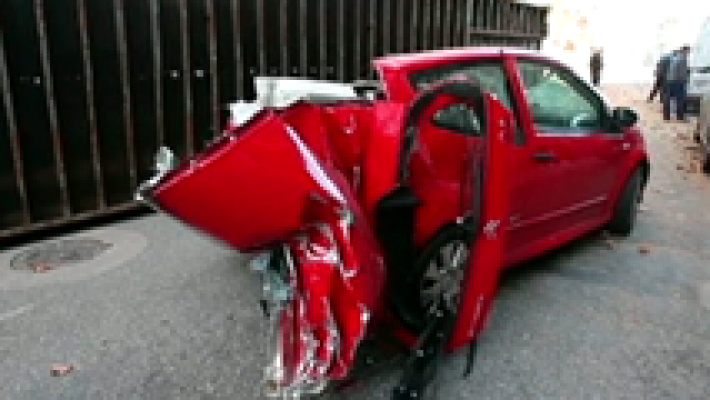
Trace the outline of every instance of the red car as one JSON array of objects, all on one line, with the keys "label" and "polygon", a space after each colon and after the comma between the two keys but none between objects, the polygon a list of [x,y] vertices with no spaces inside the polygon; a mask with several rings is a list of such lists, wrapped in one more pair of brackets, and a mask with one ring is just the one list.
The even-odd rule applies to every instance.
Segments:
[{"label": "red car", "polygon": [[[611,107],[602,96],[563,65],[532,52],[494,48],[468,48],[386,57],[373,62],[381,81],[370,87],[359,85],[362,96],[316,96],[275,106],[279,93],[277,84],[267,82],[261,101],[246,106],[247,114],[236,117],[224,132],[205,152],[173,166],[170,153],[163,149],[157,176],[139,188],[137,197],[244,252],[258,253],[252,266],[265,278],[263,307],[274,323],[275,355],[265,374],[270,395],[286,397],[318,392],[333,382],[352,378],[372,339],[392,336],[412,349],[401,382],[392,393],[394,398],[421,398],[441,353],[473,342],[486,323],[502,269],[553,249],[588,232],[604,227],[623,236],[631,232],[649,171],[649,161],[633,110]],[[318,93],[318,84],[312,82],[307,88]]]}]

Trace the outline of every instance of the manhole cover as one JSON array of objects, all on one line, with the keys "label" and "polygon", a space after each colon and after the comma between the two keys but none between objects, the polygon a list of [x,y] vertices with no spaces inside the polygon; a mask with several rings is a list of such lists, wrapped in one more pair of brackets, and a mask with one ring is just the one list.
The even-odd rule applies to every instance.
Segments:
[{"label": "manhole cover", "polygon": [[122,265],[133,259],[146,248],[148,241],[142,233],[112,228],[98,228],[19,248],[14,251],[0,252],[0,290],[20,290],[45,285],[78,281],[100,274]]},{"label": "manhole cover", "polygon": [[27,270],[36,271],[39,269],[54,269],[92,260],[99,256],[112,246],[109,242],[92,238],[78,238],[76,239],[68,239],[47,243],[24,250],[13,257],[10,263],[10,268],[16,270]]}]

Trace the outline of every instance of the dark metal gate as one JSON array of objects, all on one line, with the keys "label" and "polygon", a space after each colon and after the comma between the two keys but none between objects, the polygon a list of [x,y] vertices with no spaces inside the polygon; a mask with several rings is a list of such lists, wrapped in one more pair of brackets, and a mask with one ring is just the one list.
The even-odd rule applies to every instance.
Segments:
[{"label": "dark metal gate", "polygon": [[182,156],[199,150],[221,125],[221,105],[236,99],[254,97],[252,78],[256,75],[304,76],[345,81],[372,76],[369,60],[380,54],[476,44],[498,44],[537,48],[545,34],[547,9],[503,0],[4,0],[0,1],[0,88],[2,95],[0,117],[0,238],[135,207],[131,196],[137,184],[151,173],[152,156],[159,145],[166,144]]}]

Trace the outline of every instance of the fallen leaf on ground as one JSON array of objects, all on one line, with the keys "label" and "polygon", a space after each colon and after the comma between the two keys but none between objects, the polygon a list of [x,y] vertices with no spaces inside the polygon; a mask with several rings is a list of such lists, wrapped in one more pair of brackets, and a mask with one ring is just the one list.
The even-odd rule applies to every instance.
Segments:
[{"label": "fallen leaf on ground", "polygon": [[630,314],[626,314],[625,317],[625,321],[633,325],[638,325],[641,323],[641,319],[636,315]]},{"label": "fallen leaf on ground", "polygon": [[52,264],[46,263],[34,263],[30,265],[30,266],[33,272],[38,273],[45,273],[54,269],[56,268]]},{"label": "fallen leaf on ground", "polygon": [[74,371],[75,369],[74,365],[69,363],[56,363],[58,364],[53,364],[51,370],[51,376],[56,377],[58,377],[66,375]]},{"label": "fallen leaf on ground", "polygon": [[601,240],[605,247],[609,249],[615,249],[617,245],[617,240],[612,236],[610,232],[603,230],[605,231],[601,231],[600,236]]},{"label": "fallen leaf on ground", "polygon": [[642,245],[638,247],[638,250],[640,254],[644,254],[645,255],[650,253],[651,252],[651,248],[650,247],[645,245]]}]

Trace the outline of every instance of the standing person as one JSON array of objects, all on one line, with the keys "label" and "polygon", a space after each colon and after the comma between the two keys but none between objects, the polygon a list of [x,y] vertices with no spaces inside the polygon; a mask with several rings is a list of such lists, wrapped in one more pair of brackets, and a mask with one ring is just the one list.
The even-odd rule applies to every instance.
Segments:
[{"label": "standing person", "polygon": [[603,65],[601,50],[599,49],[594,50],[590,59],[590,64],[591,78],[593,85],[598,87],[600,83],[600,76]]},{"label": "standing person", "polygon": [[690,47],[686,45],[681,48],[671,59],[669,63],[666,80],[666,86],[667,94],[663,99],[663,116],[665,121],[670,120],[670,106],[671,100],[675,102],[677,118],[680,121],[685,121],[685,113],[687,86],[689,76],[688,57],[690,51]]},{"label": "standing person", "polygon": [[655,74],[655,78],[653,87],[650,93],[648,98],[648,102],[652,102],[657,93],[659,96],[660,100],[662,104],[664,100],[667,72],[670,61],[675,52],[663,54],[659,60],[656,65]]}]

